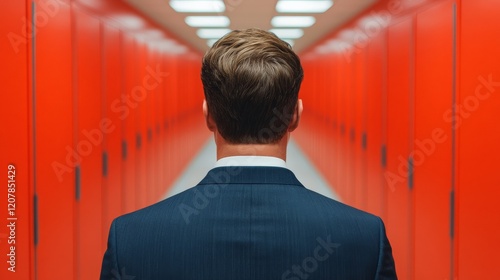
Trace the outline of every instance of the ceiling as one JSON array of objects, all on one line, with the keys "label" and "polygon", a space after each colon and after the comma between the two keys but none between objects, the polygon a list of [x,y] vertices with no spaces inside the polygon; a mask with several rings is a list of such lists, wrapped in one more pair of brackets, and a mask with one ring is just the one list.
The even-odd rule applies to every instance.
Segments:
[{"label": "ceiling", "polygon": [[[197,29],[187,25],[184,20],[186,16],[193,15],[224,15],[230,18],[230,29],[241,29],[253,27],[259,28],[267,30],[272,28],[271,23],[272,16],[280,15],[275,9],[277,0],[224,0],[226,7],[225,12],[215,14],[201,13],[179,13],[173,10],[169,4],[169,0],[123,0],[140,11],[163,27],[201,52],[205,52],[208,48],[207,41],[198,37],[196,33]],[[312,15],[316,17],[315,24],[304,29],[304,35],[300,38],[295,40],[294,50],[299,53],[309,46],[325,36],[366,9],[378,0],[335,0],[333,6],[323,14],[285,14],[288,15]]]}]

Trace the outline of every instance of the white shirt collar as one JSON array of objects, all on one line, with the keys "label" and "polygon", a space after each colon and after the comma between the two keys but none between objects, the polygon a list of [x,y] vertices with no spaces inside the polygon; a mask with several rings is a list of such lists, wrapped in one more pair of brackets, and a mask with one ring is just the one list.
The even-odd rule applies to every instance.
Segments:
[{"label": "white shirt collar", "polygon": [[259,166],[278,167],[287,168],[285,161],[281,159],[276,157],[266,156],[231,156],[229,157],[225,157],[220,159],[216,162],[215,167],[230,166]]}]

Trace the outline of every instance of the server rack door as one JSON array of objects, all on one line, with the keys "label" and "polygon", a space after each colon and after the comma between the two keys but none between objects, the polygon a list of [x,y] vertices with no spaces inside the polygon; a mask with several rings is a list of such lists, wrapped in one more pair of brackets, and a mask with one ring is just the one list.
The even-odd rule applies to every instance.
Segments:
[{"label": "server rack door", "polygon": [[122,107],[121,93],[124,87],[121,73],[122,69],[120,34],[120,30],[108,25],[103,25],[102,29],[103,79],[103,91],[102,95],[103,99],[104,113],[103,120],[109,124],[104,135],[103,156],[103,182],[102,186],[103,190],[102,198],[103,220],[103,246],[106,246],[107,237],[112,220],[122,213],[122,151],[121,147],[122,123],[122,116],[120,110]]},{"label": "server rack door", "polygon": [[[155,148],[156,136],[154,133],[154,124],[155,108],[154,104],[159,87],[162,81],[155,80],[154,78],[150,78],[149,84],[143,83],[148,91],[148,96],[145,101],[146,117],[146,152],[146,161],[145,165],[146,171],[146,180],[145,184],[146,188],[145,199],[145,204],[149,205],[153,203],[155,199],[156,185],[155,175],[156,167],[156,157]],[[146,48],[147,65],[154,69],[158,67],[159,63],[154,57],[154,52],[150,48]]]},{"label": "server rack door", "polygon": [[366,79],[365,75],[366,65],[366,48],[361,48],[354,61],[353,60],[355,69],[354,76],[355,85],[352,94],[354,98],[354,115],[352,140],[354,153],[353,171],[352,175],[354,184],[353,185],[354,193],[353,200],[356,207],[364,209],[365,205],[366,191],[366,155],[364,145],[364,139],[365,125],[364,120],[366,115],[365,98],[364,94]]},{"label": "server rack door", "polygon": [[325,101],[328,105],[327,110],[327,117],[328,121],[326,129],[327,152],[329,159],[327,169],[328,171],[324,173],[325,178],[329,181],[331,186],[335,187],[337,185],[338,169],[338,142],[337,138],[338,134],[338,120],[337,116],[338,112],[338,104],[337,100],[338,90],[338,66],[336,62],[336,56],[331,54],[327,60],[329,66],[329,70],[327,78],[329,85]]},{"label": "server rack door", "polygon": [[164,59],[164,65],[168,72],[170,76],[166,80],[164,86],[164,91],[162,100],[163,116],[162,114],[163,122],[163,138],[162,142],[163,152],[163,183],[161,187],[161,193],[166,194],[172,181],[171,170],[171,128],[172,124],[171,119],[171,93],[172,95],[171,85],[173,81],[173,75],[174,75],[171,63],[171,57],[165,54]]},{"label": "server rack door", "polygon": [[385,44],[385,35],[382,33],[377,36],[372,38],[368,46],[367,63],[368,70],[367,77],[367,116],[368,120],[367,127],[367,159],[368,163],[367,168],[367,178],[368,184],[366,189],[367,197],[366,210],[371,213],[380,216],[383,214],[382,197],[385,193],[383,182],[384,160],[383,161],[385,145],[382,141],[382,107],[383,97],[382,93],[383,85],[383,56]]},{"label": "server rack door", "polygon": [[500,154],[498,147],[500,140],[500,127],[498,123],[498,117],[500,105],[500,70],[498,64],[500,57],[500,38],[497,34],[500,26],[500,3],[496,1],[482,0],[478,1],[460,1],[461,5],[458,13],[462,18],[458,21],[461,30],[459,43],[460,49],[459,87],[458,108],[455,113],[458,140],[457,199],[456,207],[457,251],[458,258],[457,266],[459,279],[496,279],[499,273],[498,269],[500,245],[497,240],[500,235],[500,224],[498,200],[500,196],[500,178],[498,174],[498,161]]},{"label": "server rack door", "polygon": [[386,221],[387,233],[391,243],[399,277],[403,279],[414,279],[411,270],[413,264],[413,243],[412,237],[413,218],[412,193],[408,183],[408,163],[412,141],[410,131],[411,123],[413,119],[410,108],[413,104],[413,51],[413,21],[412,17],[408,17],[400,22],[388,27],[387,34],[387,49],[388,79],[387,87],[388,91],[387,110],[387,169],[384,174],[387,197],[387,216]]},{"label": "server rack door", "polygon": [[[152,151],[153,145],[152,121],[153,109],[151,101],[154,99],[155,91],[158,86],[157,82],[152,78],[147,82],[145,77],[149,74],[145,71],[141,79],[141,83],[146,90],[147,96],[143,103],[143,117],[142,126],[144,138],[144,166],[143,191],[142,189],[143,197],[143,207],[151,204],[154,184],[152,180],[154,179],[153,172],[154,170],[152,165],[153,155]],[[142,54],[143,60],[146,66],[144,68],[148,66],[152,69],[155,69],[156,63],[151,58],[151,50],[147,43],[142,47]]]},{"label": "server rack door", "polygon": [[99,277],[100,267],[103,253],[101,245],[102,239],[102,203],[101,199],[102,181],[102,144],[106,132],[109,128],[109,124],[103,116],[101,91],[102,87],[101,64],[101,38],[100,21],[92,15],[78,9],[74,7],[74,61],[75,65],[74,80],[76,92],[76,108],[75,117],[76,139],[75,148],[82,151],[82,158],[79,168],[79,176],[77,183],[80,186],[76,195],[76,220],[77,276],[82,279],[95,279]]},{"label": "server rack door", "polygon": [[122,200],[123,212],[130,212],[136,209],[136,184],[135,179],[137,171],[135,167],[136,151],[136,136],[135,121],[137,113],[137,107],[138,97],[133,99],[132,94],[132,90],[136,85],[136,73],[137,65],[135,53],[135,40],[129,35],[123,32],[121,38],[123,69],[124,90],[122,93],[120,107],[121,105],[121,117],[123,125],[122,134],[122,143],[121,147],[122,151],[122,185],[123,189],[122,194]]},{"label": "server rack door", "polygon": [[452,159],[451,132],[451,124],[443,118],[443,114],[452,107],[453,69],[453,16],[452,1],[446,1],[437,4],[424,11],[417,14],[416,21],[416,37],[415,46],[416,66],[415,118],[414,141],[411,154],[413,170],[413,188],[415,204],[415,279],[450,278],[451,239],[450,234],[450,202]]},{"label": "server rack door", "polygon": [[170,56],[170,64],[169,68],[172,75],[170,80],[169,78],[169,91],[167,95],[168,120],[169,120],[168,134],[167,136],[169,140],[168,157],[169,158],[168,163],[169,187],[174,181],[177,177],[178,173],[177,169],[178,165],[177,161],[178,157],[178,140],[177,142],[178,134],[178,116],[179,112],[178,103],[178,98],[179,92],[182,92],[182,89],[179,89],[178,80],[179,71],[177,58],[173,56]]},{"label": "server rack door", "polygon": [[27,1],[9,1],[3,3],[0,13],[3,22],[0,26],[0,36],[5,39],[0,41],[0,60],[4,65],[0,77],[0,83],[3,87],[1,93],[3,101],[0,106],[0,118],[2,122],[0,129],[0,151],[1,157],[0,164],[3,173],[2,190],[0,204],[0,218],[2,222],[0,229],[0,244],[2,269],[0,271],[0,278],[17,280],[32,279],[34,275],[33,224],[33,213],[32,154],[32,148],[33,142],[31,132],[31,115],[29,102],[32,93],[29,86],[30,73],[28,68],[30,47],[31,41],[28,26],[23,27],[23,19],[27,20]]},{"label": "server rack door", "polygon": [[63,2],[53,1],[54,8],[44,8],[46,1],[35,1],[35,17],[46,20],[37,24],[33,53],[33,76],[32,85],[34,89],[33,98],[34,129],[35,149],[33,153],[35,168],[33,173],[38,206],[37,217],[38,231],[35,248],[37,279],[74,279],[75,267],[73,261],[75,256],[74,219],[75,191],[77,187],[75,179],[78,174],[75,168],[81,163],[83,152],[80,148],[74,149],[72,62],[72,48],[71,13],[69,5]]},{"label": "server rack door", "polygon": [[[164,86],[168,77],[168,75],[162,82],[158,84],[151,102],[152,110],[152,125],[151,123],[153,137],[152,141],[153,145],[152,153],[154,159],[152,163],[153,180],[151,201],[153,203],[161,199],[162,195],[160,187],[163,185],[163,172],[162,168],[163,164],[163,144],[162,146],[163,134],[161,128],[160,130],[163,110],[163,106],[162,106],[164,91]],[[162,54],[156,51],[152,53],[152,60],[165,72],[165,67],[163,62]]]},{"label": "server rack door", "polygon": [[349,155],[348,150],[348,126],[347,117],[349,113],[348,109],[349,87],[348,80],[349,82],[349,62],[342,56],[340,56],[339,66],[341,70],[339,88],[339,123],[340,127],[339,146],[338,153],[339,151],[339,164],[338,169],[339,179],[339,183],[337,187],[339,196],[342,201],[349,204],[348,192],[347,189],[349,187],[348,184],[347,174],[348,170]]},{"label": "server rack door", "polygon": [[330,166],[331,155],[329,154],[328,123],[328,98],[330,94],[329,90],[331,86],[331,81],[329,78],[331,70],[331,66],[326,58],[325,60],[322,61],[322,69],[321,73],[322,85],[320,94],[321,116],[321,127],[320,131],[319,140],[321,141],[320,146],[321,163],[323,171],[323,173],[328,173],[330,170],[329,166]]},{"label": "server rack door", "polygon": [[354,69],[352,57],[350,59],[345,61],[344,66],[345,68],[343,88],[343,101],[345,107],[343,111],[343,129],[342,148],[344,152],[343,162],[344,166],[344,182],[343,186],[344,190],[344,196],[345,202],[351,205],[353,202],[352,197],[353,191],[352,178],[353,146],[351,142],[351,137],[353,113],[353,98],[352,94],[353,90],[353,75]]},{"label": "server rack door", "polygon": [[195,113],[194,109],[194,103],[196,99],[197,92],[196,91],[196,84],[199,79],[198,75],[196,75],[197,72],[196,65],[193,60],[194,59],[189,58],[185,58],[188,62],[189,84],[190,84],[189,89],[189,94],[190,95],[186,96],[187,114],[188,117],[193,117],[194,113]]},{"label": "server rack door", "polygon": [[[313,126],[314,130],[313,133],[317,134],[319,133],[320,125],[319,118],[320,120],[320,105],[319,96],[321,85],[320,65],[321,61],[315,61],[311,73],[313,76],[314,89],[311,95],[311,100],[310,105],[312,110],[312,114]],[[313,137],[311,140],[311,146],[314,162],[319,163],[320,161],[320,154],[318,144],[318,137]],[[323,166],[319,165],[320,169]]]},{"label": "server rack door", "polygon": [[[167,77],[164,82],[160,86],[160,91],[157,97],[156,103],[157,123],[156,132],[158,136],[158,143],[157,141],[158,149],[158,157],[159,181],[157,191],[157,195],[158,199],[163,198],[165,188],[168,183],[167,172],[166,167],[167,161],[166,152],[167,148],[166,119],[166,114],[165,101],[168,87],[169,77]],[[164,69],[168,72],[167,60],[164,53],[159,53],[159,59],[162,69]],[[170,72],[168,75],[170,76]]]},{"label": "server rack door", "polygon": [[359,58],[358,46],[352,46],[356,49],[348,61],[348,65],[346,70],[347,80],[344,94],[346,95],[346,115],[345,136],[346,162],[346,197],[349,204],[358,207],[355,203],[356,187],[356,181],[355,174],[356,176],[357,155],[356,134],[356,113],[357,77],[357,61]]},{"label": "server rack door", "polygon": [[354,145],[355,137],[355,87],[356,61],[358,54],[352,55],[345,65],[346,82],[344,85],[344,92],[346,105],[345,120],[344,147],[346,154],[344,163],[346,168],[345,181],[345,202],[354,206],[355,184],[354,176],[355,170],[355,162],[356,158],[355,153],[355,143]]},{"label": "server rack door", "polygon": [[322,129],[318,131],[320,135],[319,140],[318,152],[320,156],[321,160],[321,165],[325,167],[325,155],[324,151],[325,145],[325,135],[326,137],[325,128],[327,116],[326,110],[327,108],[326,100],[330,81],[328,79],[330,68],[329,64],[325,56],[324,59],[320,60],[318,64],[318,69],[317,73],[318,77],[317,100],[317,123]]},{"label": "server rack door", "polygon": [[335,83],[334,92],[334,119],[334,156],[335,160],[334,162],[335,178],[332,184],[338,195],[341,187],[341,179],[342,153],[342,148],[341,141],[342,137],[341,130],[342,96],[342,70],[340,61],[344,58],[338,55],[333,55],[333,63],[336,70],[336,76],[334,79]]},{"label": "server rack door", "polygon": [[165,68],[168,71],[169,75],[165,82],[165,91],[163,99],[163,116],[164,120],[163,127],[163,155],[164,161],[163,168],[164,184],[162,187],[162,192],[166,194],[168,191],[172,183],[173,177],[171,172],[172,158],[172,135],[173,117],[172,113],[174,88],[175,83],[175,72],[173,58],[169,55],[165,55],[164,61]]},{"label": "server rack door", "polygon": [[146,167],[147,156],[146,152],[148,144],[146,136],[147,124],[147,103],[151,92],[146,87],[144,82],[146,77],[150,76],[146,69],[149,65],[147,63],[147,48],[144,42],[136,41],[136,48],[134,49],[133,56],[137,67],[135,72],[134,81],[135,84],[131,91],[131,95],[136,97],[135,121],[134,126],[136,135],[135,136],[135,190],[135,207],[137,209],[147,206],[147,182],[146,178],[147,174]]}]

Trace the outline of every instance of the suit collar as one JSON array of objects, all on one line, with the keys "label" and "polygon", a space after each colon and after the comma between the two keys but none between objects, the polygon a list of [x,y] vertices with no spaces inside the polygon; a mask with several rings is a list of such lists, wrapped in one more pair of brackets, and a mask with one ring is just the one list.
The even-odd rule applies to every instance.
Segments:
[{"label": "suit collar", "polygon": [[210,170],[203,180],[199,183],[200,185],[209,184],[220,184],[224,185],[231,184],[266,184],[289,185],[303,186],[294,175],[293,172],[286,168],[276,167],[252,166],[228,166],[224,167],[217,167]]},{"label": "suit collar", "polygon": [[279,167],[286,168],[286,163],[283,159],[275,157],[269,156],[229,156],[231,157],[226,157],[219,159],[216,163],[215,167],[230,166],[256,166]]}]

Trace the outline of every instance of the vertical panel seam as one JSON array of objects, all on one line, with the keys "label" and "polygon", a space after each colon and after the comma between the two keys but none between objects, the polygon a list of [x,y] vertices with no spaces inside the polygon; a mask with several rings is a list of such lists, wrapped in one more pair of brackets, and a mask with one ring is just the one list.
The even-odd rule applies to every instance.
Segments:
[{"label": "vertical panel seam", "polygon": [[[38,213],[37,181],[37,149],[36,140],[37,142],[36,133],[37,133],[36,128],[36,70],[36,35],[35,28],[32,28],[32,48],[31,52],[32,58],[32,115],[32,134],[33,164],[33,178],[32,178],[34,194],[33,199],[33,220],[34,232],[33,236],[34,248],[34,274],[35,280],[38,279],[38,253],[39,235],[38,228],[39,224]],[[36,3],[33,0],[31,7],[31,22],[32,26],[35,26]]]},{"label": "vertical panel seam", "polygon": [[454,262],[455,248],[454,244],[455,234],[455,204],[456,164],[456,120],[456,104],[457,98],[456,93],[457,89],[456,85],[457,77],[457,8],[455,0],[452,5],[452,91],[451,95],[452,99],[452,117],[451,140],[451,181],[450,204],[450,279],[454,279],[455,275],[454,274],[455,266]]}]

